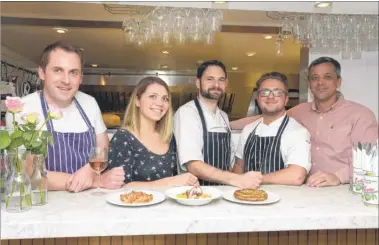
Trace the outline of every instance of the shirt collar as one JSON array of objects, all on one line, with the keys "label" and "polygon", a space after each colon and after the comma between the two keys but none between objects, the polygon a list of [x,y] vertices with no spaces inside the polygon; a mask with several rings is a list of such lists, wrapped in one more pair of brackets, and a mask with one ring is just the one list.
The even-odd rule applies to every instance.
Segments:
[{"label": "shirt collar", "polygon": [[204,113],[204,109],[206,113],[210,115],[212,115],[212,117],[214,117],[220,113],[220,110],[218,106],[217,105],[216,110],[214,114],[211,110],[210,111],[207,107],[201,100],[199,97],[197,97],[200,105]]},{"label": "shirt collar", "polygon": [[[330,105],[332,106],[325,111],[327,112],[339,106],[344,100],[343,94],[341,92],[337,91],[337,101],[332,105]],[[311,106],[312,110],[317,111],[315,112],[319,112],[319,110],[317,108],[315,101],[313,101]]]},{"label": "shirt collar", "polygon": [[286,112],[284,115],[278,118],[274,121],[267,125],[263,123],[263,116],[261,119],[261,124],[267,127],[279,127],[281,124],[283,120],[286,115]]}]

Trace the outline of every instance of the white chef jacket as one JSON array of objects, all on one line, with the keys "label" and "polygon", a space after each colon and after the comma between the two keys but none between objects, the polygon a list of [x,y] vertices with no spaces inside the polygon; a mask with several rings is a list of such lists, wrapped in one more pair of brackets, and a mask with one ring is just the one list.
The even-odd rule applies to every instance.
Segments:
[{"label": "white chef jacket", "polygon": [[[288,167],[288,165],[293,164],[303,167],[309,172],[310,168],[311,168],[310,135],[307,129],[300,124],[293,118],[289,117],[289,121],[282,134],[280,148],[281,154],[285,167]],[[255,134],[261,137],[265,137],[276,136],[278,130],[284,118],[284,115],[268,125],[263,123],[263,117],[249,124],[242,130],[237,149],[236,153],[236,157],[243,160],[244,153],[244,149],[247,139],[252,131],[257,127]]]},{"label": "white chef jacket", "polygon": [[[186,171],[185,163],[196,160],[204,161],[204,158],[202,150],[204,145],[203,138],[203,130],[200,116],[194,101],[190,101],[178,109],[174,116],[174,135],[176,139],[179,167],[180,165],[179,171]],[[228,128],[231,131],[228,117],[226,113],[217,107],[215,113],[209,110],[199,99],[199,103],[203,112],[208,132],[228,132]],[[231,163],[234,161],[235,149],[231,139]]]}]

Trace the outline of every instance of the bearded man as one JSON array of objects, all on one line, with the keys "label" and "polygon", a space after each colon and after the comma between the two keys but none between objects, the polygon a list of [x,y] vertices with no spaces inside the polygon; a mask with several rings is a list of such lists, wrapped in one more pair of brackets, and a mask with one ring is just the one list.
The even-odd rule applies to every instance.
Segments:
[{"label": "bearded man", "polygon": [[231,137],[231,131],[227,114],[218,108],[218,101],[224,94],[228,82],[226,68],[222,62],[215,60],[205,62],[198,67],[196,86],[198,90],[198,95],[196,99],[189,102],[180,107],[175,114],[174,119],[174,133],[177,145],[178,163],[180,172],[188,171],[198,177],[200,185],[216,185],[223,184],[235,186],[241,188],[257,188],[263,179],[261,173],[252,171],[242,174],[237,174],[231,172],[234,155]]}]

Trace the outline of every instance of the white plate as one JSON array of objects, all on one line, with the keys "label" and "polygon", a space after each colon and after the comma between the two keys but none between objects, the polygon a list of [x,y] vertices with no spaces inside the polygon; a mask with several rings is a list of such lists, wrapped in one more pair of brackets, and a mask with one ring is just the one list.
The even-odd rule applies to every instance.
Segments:
[{"label": "white plate", "polygon": [[279,201],[280,200],[280,196],[279,195],[269,191],[264,190],[267,192],[268,196],[267,200],[263,201],[245,201],[239,200],[234,197],[234,192],[238,189],[232,189],[234,190],[225,191],[223,195],[224,198],[229,201],[243,204],[258,205],[267,204],[271,204]]},{"label": "white plate", "polygon": [[[165,196],[163,193],[149,190],[131,189],[127,189],[129,190],[125,190],[122,192],[113,193],[107,196],[106,200],[110,203],[115,205],[131,207],[135,207],[152,205],[157,204],[164,201],[165,200]],[[153,199],[151,202],[147,203],[125,203],[120,200],[120,195],[123,194],[130,192],[131,191],[141,191],[146,193],[147,194],[151,194],[153,195]]]},{"label": "white plate", "polygon": [[219,198],[222,196],[222,192],[218,189],[213,187],[204,186],[200,186],[203,191],[203,193],[210,194],[211,196],[210,198],[194,199],[186,199],[178,198],[177,195],[182,193],[194,187],[190,186],[183,186],[181,187],[177,187],[171,188],[166,191],[166,196],[177,201],[179,203],[190,206],[198,206],[207,204],[214,200]]}]

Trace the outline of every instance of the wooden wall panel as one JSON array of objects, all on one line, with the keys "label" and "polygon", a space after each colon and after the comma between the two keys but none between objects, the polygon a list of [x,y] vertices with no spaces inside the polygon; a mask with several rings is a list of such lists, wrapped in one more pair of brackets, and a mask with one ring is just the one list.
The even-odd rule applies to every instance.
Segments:
[{"label": "wooden wall panel", "polygon": [[[55,245],[55,239],[53,238],[49,238],[44,240],[44,245]],[[94,245],[96,245],[95,243]]]},{"label": "wooden wall panel", "polygon": [[[189,245],[196,245],[197,243],[196,234],[190,234],[186,236],[186,244]],[[375,239],[375,236],[374,237]]]},{"label": "wooden wall panel", "polygon": [[[221,233],[217,235],[218,241],[217,245],[228,245],[228,234],[226,233]],[[187,245],[191,245],[189,244],[187,243]]]},{"label": "wooden wall panel", "polygon": [[[230,245],[234,245],[238,244],[238,233],[229,233],[228,236],[228,243],[226,244]],[[251,233],[249,234],[253,234],[255,233]]]},{"label": "wooden wall panel", "polygon": [[179,235],[159,235],[137,236],[92,237],[68,238],[33,239],[15,240],[1,240],[1,245],[325,245],[377,245],[379,242],[379,229],[369,229],[367,230],[332,230],[298,231],[261,232],[239,233],[223,233]]},{"label": "wooden wall panel", "polygon": [[347,244],[347,230],[337,230],[337,245],[343,245]]}]

